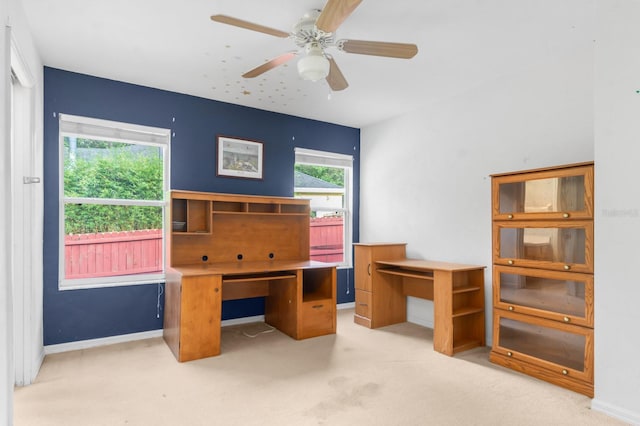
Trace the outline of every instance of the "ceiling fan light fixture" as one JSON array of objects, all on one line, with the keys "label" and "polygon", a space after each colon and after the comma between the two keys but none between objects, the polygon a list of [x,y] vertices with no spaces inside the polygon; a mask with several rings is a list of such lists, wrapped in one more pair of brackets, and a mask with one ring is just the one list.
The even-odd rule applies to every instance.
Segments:
[{"label": "ceiling fan light fixture", "polygon": [[299,74],[304,80],[317,81],[326,78],[329,73],[330,65],[321,48],[317,46],[312,46],[307,49],[307,55],[299,60],[297,64]]}]

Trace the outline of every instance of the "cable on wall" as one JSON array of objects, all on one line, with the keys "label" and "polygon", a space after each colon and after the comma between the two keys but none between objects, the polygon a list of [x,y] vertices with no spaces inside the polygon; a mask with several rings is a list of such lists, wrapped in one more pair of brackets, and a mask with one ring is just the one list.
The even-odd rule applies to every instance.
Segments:
[{"label": "cable on wall", "polygon": [[161,297],[164,292],[164,289],[162,284],[160,283],[158,283],[157,292],[157,317],[159,320],[160,316],[161,307],[160,303]]},{"label": "cable on wall", "polygon": [[346,271],[347,277],[346,294],[349,295],[350,293],[350,269],[347,269]]}]

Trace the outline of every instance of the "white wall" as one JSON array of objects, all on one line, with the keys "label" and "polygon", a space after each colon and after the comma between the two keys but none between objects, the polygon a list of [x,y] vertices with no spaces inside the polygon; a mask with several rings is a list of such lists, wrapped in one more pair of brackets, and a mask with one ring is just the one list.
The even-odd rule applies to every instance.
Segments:
[{"label": "white wall", "polygon": [[[0,203],[0,359],[0,425],[11,425],[13,406],[13,374],[12,351],[12,296],[10,282],[11,275],[10,262],[10,217],[11,207],[9,203]],[[9,58],[7,34],[4,26],[0,30],[0,91],[0,130],[0,199],[5,200],[10,199],[11,186],[10,175],[10,153],[8,95],[8,83]],[[0,18],[5,24],[8,14],[8,6],[6,2],[0,0]]]},{"label": "white wall", "polygon": [[[640,365],[639,361],[640,289],[634,268],[638,262],[640,234],[640,100],[640,76],[640,2],[633,0],[598,0],[593,16],[593,34],[571,55],[553,59],[512,78],[490,83],[444,102],[362,130],[360,238],[362,242],[385,241],[408,242],[408,253],[411,257],[491,265],[490,174],[592,160],[596,162],[595,271],[595,397],[591,407],[634,424],[640,424]],[[430,302],[412,299],[409,304],[409,320],[431,327],[433,314]],[[487,338],[491,345],[491,273],[489,269],[486,274]]]},{"label": "white wall", "polygon": [[596,178],[595,257],[595,397],[591,408],[612,414],[634,424],[640,424],[640,284],[636,269],[640,255],[640,148],[640,93],[635,92],[640,90],[640,3],[636,0],[599,0],[597,4],[596,70],[595,87],[596,110],[595,143]]},{"label": "white wall", "polygon": [[13,331],[15,307],[12,303],[11,284],[30,286],[30,299],[25,302],[27,309],[24,314],[29,317],[30,328],[25,333],[29,356],[23,361],[28,364],[35,375],[43,357],[42,328],[43,311],[42,306],[42,207],[41,196],[34,209],[30,214],[34,217],[34,241],[36,252],[33,259],[34,277],[31,282],[12,283],[10,225],[11,227],[11,185],[12,173],[9,126],[10,112],[9,82],[10,62],[10,39],[6,28],[10,27],[12,37],[21,54],[22,58],[34,77],[33,98],[35,102],[34,117],[35,126],[33,130],[35,146],[32,151],[34,176],[42,176],[42,147],[43,73],[42,64],[32,40],[27,22],[19,0],[0,1],[0,19],[3,25],[0,31],[0,98],[0,158],[0,199],[8,201],[0,204],[0,275],[0,314],[0,384],[0,424],[12,425],[13,401],[13,387],[15,376],[13,358]]},{"label": "white wall", "polygon": [[[485,278],[487,317],[487,339],[491,343],[491,257],[490,174],[593,160],[593,145],[592,78],[593,48],[591,39],[570,54],[528,69],[526,73],[490,83],[447,101],[386,122],[361,129],[361,197],[360,238],[361,242],[390,241],[407,242],[408,257],[484,265],[488,266]],[[427,326],[433,326],[432,302],[411,298],[408,307],[409,320]]]}]

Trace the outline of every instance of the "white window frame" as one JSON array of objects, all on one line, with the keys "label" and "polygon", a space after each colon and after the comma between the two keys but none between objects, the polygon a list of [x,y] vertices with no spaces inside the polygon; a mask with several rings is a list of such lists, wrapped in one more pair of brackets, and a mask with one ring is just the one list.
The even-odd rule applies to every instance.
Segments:
[{"label": "white window frame", "polygon": [[[166,258],[166,232],[168,212],[168,196],[170,181],[170,151],[171,133],[170,129],[159,128],[92,118],[59,113],[59,290],[66,290],[109,287],[161,283],[165,282]],[[162,255],[163,271],[159,273],[140,274],[78,279],[65,279],[65,207],[66,203],[72,203],[161,207],[163,212]],[[64,137],[77,137],[158,147],[162,149],[163,157],[163,200],[129,200],[64,197]]]},{"label": "white window frame", "polygon": [[344,207],[340,209],[332,208],[312,208],[313,211],[340,211],[343,215],[343,229],[344,257],[343,262],[338,264],[338,268],[351,268],[353,264],[352,254],[353,250],[353,166],[353,156],[331,152],[307,149],[295,147],[295,164],[301,164],[342,168],[345,172],[344,178],[345,182],[344,194],[345,198]]}]

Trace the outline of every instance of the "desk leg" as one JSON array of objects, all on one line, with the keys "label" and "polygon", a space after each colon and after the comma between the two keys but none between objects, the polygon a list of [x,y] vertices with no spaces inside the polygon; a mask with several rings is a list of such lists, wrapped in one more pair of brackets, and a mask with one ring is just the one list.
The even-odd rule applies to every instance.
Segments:
[{"label": "desk leg", "polygon": [[453,356],[453,320],[452,316],[453,312],[452,296],[453,282],[453,273],[449,271],[434,270],[434,336],[433,340],[434,350],[450,356]]}]

